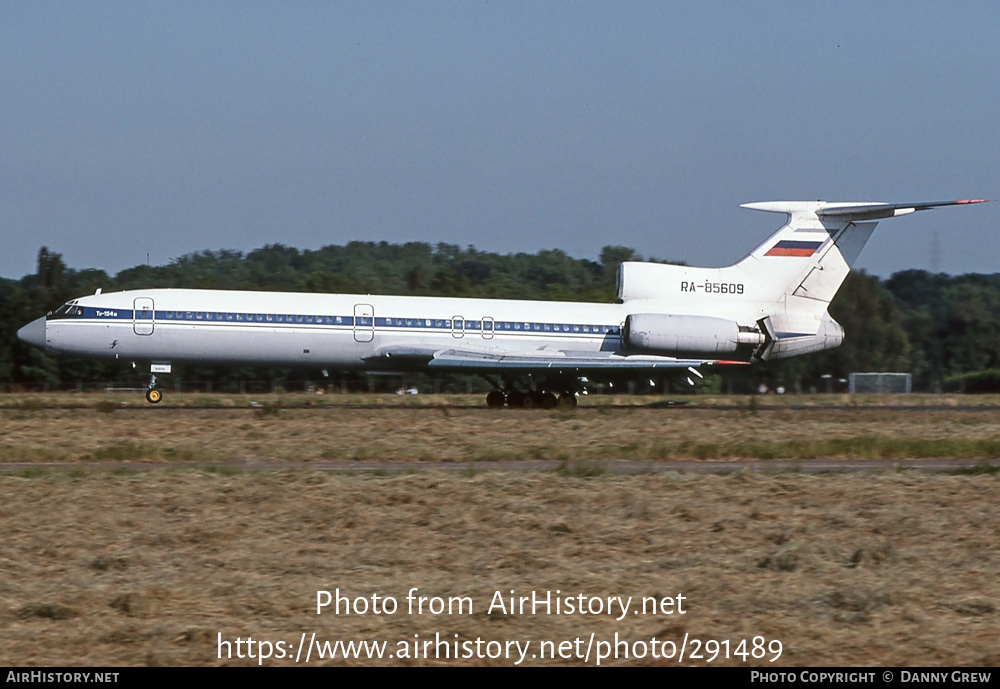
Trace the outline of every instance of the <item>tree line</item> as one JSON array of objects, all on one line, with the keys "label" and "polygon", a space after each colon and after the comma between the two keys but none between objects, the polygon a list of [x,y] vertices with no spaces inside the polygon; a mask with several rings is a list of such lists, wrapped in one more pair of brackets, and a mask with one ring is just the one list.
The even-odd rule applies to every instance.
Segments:
[{"label": "tree line", "polygon": [[[148,288],[199,288],[587,301],[615,302],[615,273],[621,260],[643,260],[631,247],[605,246],[597,261],[573,258],[558,250],[502,255],[450,244],[353,242],[304,251],[274,243],[245,254],[235,251],[206,251],[185,255],[164,266],[135,266],[111,276],[99,269],[68,269],[60,255],[43,247],[39,252],[36,272],[18,280],[0,279],[0,389],[73,389],[118,384],[144,385],[148,374],[125,363],[55,358],[16,339],[17,329],[73,298],[96,292]],[[839,349],[746,368],[727,382],[727,388],[742,392],[762,382],[795,391],[827,388],[819,382],[844,379],[852,372],[871,371],[911,372],[915,391],[963,390],[971,392],[1000,390],[1000,274],[953,276],[909,269],[882,280],[861,272],[852,272],[829,308],[832,316],[846,328],[845,342]],[[177,377],[209,384],[216,390],[232,389],[238,380],[273,380],[305,375],[287,371],[188,366],[175,368]],[[721,388],[720,379],[709,378],[706,386]]]}]

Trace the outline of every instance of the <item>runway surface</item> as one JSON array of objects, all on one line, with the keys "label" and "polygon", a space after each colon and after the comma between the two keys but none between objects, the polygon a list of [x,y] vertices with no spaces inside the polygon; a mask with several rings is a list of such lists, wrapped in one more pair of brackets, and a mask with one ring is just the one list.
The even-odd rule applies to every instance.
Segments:
[{"label": "runway surface", "polygon": [[[754,407],[755,412],[835,410],[840,411],[952,411],[975,412],[1000,412],[1000,405],[993,404],[971,405],[855,405],[851,404],[793,405],[760,404]],[[456,404],[434,403],[427,404],[293,404],[280,406],[283,411],[337,409],[398,410],[487,410],[493,413],[515,412],[534,413],[556,413],[558,409],[549,410],[537,409],[489,409],[483,404]],[[684,402],[655,402],[648,404],[579,406],[572,409],[577,412],[590,412],[600,410],[608,412],[648,409],[672,409],[747,412],[747,405],[692,404]],[[138,401],[133,404],[125,404],[115,407],[115,411],[153,412],[168,410],[254,410],[263,407],[260,403],[243,406],[223,405],[190,405],[150,404]],[[50,410],[77,410],[94,408],[94,404],[48,404],[31,408]],[[0,410],[13,410],[24,409],[20,404],[0,404]]]}]

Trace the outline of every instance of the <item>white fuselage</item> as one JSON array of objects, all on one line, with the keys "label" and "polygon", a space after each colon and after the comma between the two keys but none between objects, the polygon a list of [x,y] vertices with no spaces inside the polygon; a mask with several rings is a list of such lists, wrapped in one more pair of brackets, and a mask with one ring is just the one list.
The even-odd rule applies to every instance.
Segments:
[{"label": "white fuselage", "polygon": [[[226,364],[325,367],[342,369],[369,368],[382,347],[392,344],[394,351],[460,348],[464,351],[518,353],[545,350],[586,353],[619,351],[621,325],[627,315],[624,305],[480,299],[169,289],[152,289],[93,295],[68,302],[67,313],[50,315],[45,327],[46,349],[81,356],[151,362],[190,362]],[[395,362],[385,361],[383,368],[407,368],[397,355]]]}]

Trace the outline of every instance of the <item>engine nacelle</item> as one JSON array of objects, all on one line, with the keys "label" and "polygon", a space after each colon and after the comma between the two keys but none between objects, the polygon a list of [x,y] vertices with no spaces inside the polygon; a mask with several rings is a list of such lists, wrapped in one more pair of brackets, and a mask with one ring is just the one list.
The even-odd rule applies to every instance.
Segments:
[{"label": "engine nacelle", "polygon": [[684,273],[685,267],[666,264],[661,264],[637,262],[626,262],[620,264],[616,276],[616,291],[618,299],[625,301],[636,299],[651,299],[662,298],[668,285],[672,285],[677,277]]},{"label": "engine nacelle", "polygon": [[706,316],[659,314],[630,314],[626,319],[623,331],[623,341],[626,348],[645,352],[675,356],[685,356],[717,358],[722,357],[749,358],[755,348],[765,342],[765,334],[753,328],[742,327],[734,321]]}]

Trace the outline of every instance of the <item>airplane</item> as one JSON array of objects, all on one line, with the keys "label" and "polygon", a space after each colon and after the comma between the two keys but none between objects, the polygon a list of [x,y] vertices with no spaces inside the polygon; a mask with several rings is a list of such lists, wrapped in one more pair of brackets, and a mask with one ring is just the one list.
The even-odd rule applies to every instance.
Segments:
[{"label": "airplane", "polygon": [[[744,208],[787,215],[785,224],[736,265],[708,268],[640,262],[623,262],[617,271],[617,304],[512,300],[180,289],[152,289],[102,293],[76,298],[18,330],[19,339],[52,353],[150,364],[150,378],[145,397],[151,404],[162,401],[155,374],[169,373],[174,363],[272,366],[380,372],[455,372],[482,375],[494,388],[486,397],[488,407],[534,407],[575,406],[588,380],[676,371],[691,384],[705,366],[769,361],[838,347],[844,339],[844,329],[828,314],[828,308],[879,220],[943,206],[982,203],[983,198],[957,201],[891,204],[867,202],[764,202],[743,204]],[[528,387],[514,383],[527,377]]]}]

